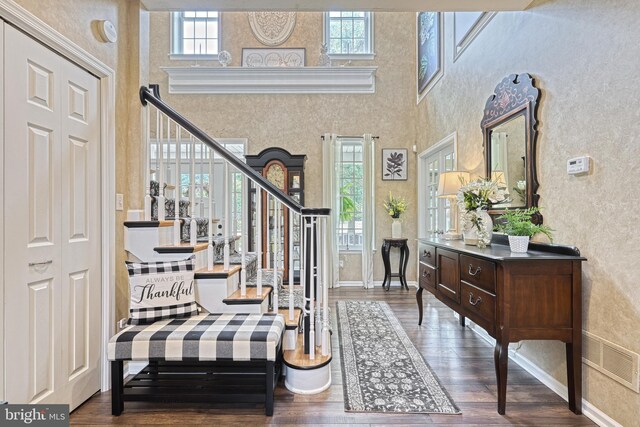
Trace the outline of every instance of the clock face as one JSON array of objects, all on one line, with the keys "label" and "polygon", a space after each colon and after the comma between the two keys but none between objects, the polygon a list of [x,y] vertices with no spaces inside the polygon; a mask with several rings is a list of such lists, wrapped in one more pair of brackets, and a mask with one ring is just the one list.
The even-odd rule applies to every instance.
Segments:
[{"label": "clock face", "polygon": [[284,191],[285,189],[285,172],[282,166],[278,163],[274,163],[267,168],[266,174],[266,178],[280,189]]}]

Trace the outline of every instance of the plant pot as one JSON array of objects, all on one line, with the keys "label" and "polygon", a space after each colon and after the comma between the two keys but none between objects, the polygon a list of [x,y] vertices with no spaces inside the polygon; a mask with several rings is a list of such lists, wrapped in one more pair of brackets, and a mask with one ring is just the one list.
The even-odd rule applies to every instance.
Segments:
[{"label": "plant pot", "polygon": [[392,222],[392,238],[397,239],[402,237],[402,228],[400,219],[394,218]]},{"label": "plant pot", "polygon": [[508,236],[511,252],[518,253],[527,253],[530,238],[527,236]]}]

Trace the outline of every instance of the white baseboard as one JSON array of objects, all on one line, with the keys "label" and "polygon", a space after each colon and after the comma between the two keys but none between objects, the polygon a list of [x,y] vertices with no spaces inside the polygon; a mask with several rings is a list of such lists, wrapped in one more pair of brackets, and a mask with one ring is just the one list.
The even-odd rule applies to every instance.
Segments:
[{"label": "white baseboard", "polygon": [[148,362],[137,362],[129,361],[127,364],[127,369],[124,370],[124,375],[125,379],[128,375],[135,375],[142,371],[148,364]]},{"label": "white baseboard", "polygon": [[[553,377],[533,362],[515,350],[510,348],[509,351],[509,358],[565,400],[568,401],[568,392],[567,387]],[[605,427],[621,427],[623,426],[589,402],[583,398],[582,401],[582,411],[585,416],[600,426]],[[470,329],[493,346],[495,346],[496,341],[486,333],[486,331],[467,319],[468,325]]]},{"label": "white baseboard", "polygon": [[[344,287],[363,287],[363,281],[339,281],[335,287],[335,288]],[[412,281],[407,281],[407,285],[411,287],[418,288],[418,282]],[[381,287],[383,281],[374,281],[374,287]],[[400,282],[397,280],[392,280],[392,284],[400,285]]]}]

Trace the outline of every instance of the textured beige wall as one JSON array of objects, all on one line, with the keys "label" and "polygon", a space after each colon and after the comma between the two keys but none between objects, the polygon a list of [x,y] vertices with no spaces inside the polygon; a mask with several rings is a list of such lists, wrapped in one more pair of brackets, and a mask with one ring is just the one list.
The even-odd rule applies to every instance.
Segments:
[{"label": "textured beige wall", "polygon": [[[146,37],[138,37],[140,27],[146,32],[145,21],[146,12],[140,10],[140,6],[138,0],[16,0],[16,2],[59,32],[112,68],[116,73],[116,191],[125,195],[125,210],[116,214],[116,319],[127,317],[128,301],[128,281],[124,265],[125,253],[123,247],[123,223],[127,208],[140,208],[142,192],[139,182],[140,142],[140,104],[137,97],[139,82],[148,80],[144,74],[149,72],[143,64],[149,63],[140,52],[144,54]],[[109,19],[118,28],[118,42],[113,44],[104,43],[98,39],[94,21]]]},{"label": "textured beige wall", "polygon": [[[307,206],[321,206],[322,165],[320,136],[327,131],[347,135],[358,135],[369,133],[380,136],[377,148],[376,181],[376,202],[377,248],[381,245],[382,238],[390,234],[391,220],[382,208],[382,202],[390,190],[407,198],[410,205],[404,224],[405,235],[411,239],[416,237],[415,155],[410,155],[409,182],[381,182],[380,160],[381,148],[410,148],[415,142],[415,103],[414,64],[415,15],[410,13],[380,13],[375,16],[376,60],[367,63],[378,65],[376,94],[361,95],[167,95],[167,75],[158,67],[173,65],[188,65],[194,63],[168,60],[170,41],[170,14],[151,13],[151,82],[160,83],[163,97],[180,112],[215,137],[245,137],[249,139],[248,154],[255,154],[270,146],[280,146],[295,154],[305,153],[308,158],[305,171],[306,187],[305,201]],[[295,31],[282,47],[303,47],[307,49],[307,65],[316,65],[322,40],[322,13],[298,13]],[[252,36],[246,13],[222,13],[223,48],[233,55],[232,65],[240,65],[241,47],[258,47],[262,45]],[[360,262],[359,255],[344,255],[347,268],[341,269],[341,280],[360,280],[360,269],[352,267]],[[376,254],[374,280],[382,280],[384,271],[380,255]],[[415,263],[410,263],[408,275],[410,280],[415,280]],[[219,65],[214,62],[202,62],[203,65]]]},{"label": "textured beige wall", "polygon": [[[454,64],[452,60],[452,17],[448,13],[445,23],[445,76],[419,106],[419,146],[424,149],[454,131],[458,132],[460,167],[479,173],[483,171],[481,121],[484,104],[498,82],[511,73],[527,72],[533,75],[542,91],[538,157],[541,203],[546,224],[553,228],[556,243],[576,245],[589,260],[584,264],[583,281],[584,329],[636,352],[640,352],[640,289],[634,276],[640,253],[632,232],[640,222],[636,190],[639,181],[640,131],[638,103],[640,88],[636,83],[640,48],[640,4],[634,0],[548,0],[536,2],[529,11],[518,13],[499,13]],[[625,426],[639,426],[640,396],[584,364],[584,398]],[[560,381],[566,384],[564,346],[560,343],[526,342],[520,352]],[[566,174],[566,159],[579,155],[590,155],[594,161],[593,172],[589,176],[571,177]]]}]

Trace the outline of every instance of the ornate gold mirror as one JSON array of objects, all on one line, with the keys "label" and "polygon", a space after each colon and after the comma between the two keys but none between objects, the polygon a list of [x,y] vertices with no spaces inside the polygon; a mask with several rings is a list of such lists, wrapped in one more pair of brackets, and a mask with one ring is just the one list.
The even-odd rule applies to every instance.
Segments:
[{"label": "ornate gold mirror", "polygon": [[[536,169],[537,110],[540,92],[534,85],[534,80],[527,72],[519,75],[513,74],[502,80],[496,87],[493,94],[486,102],[482,124],[486,176],[497,182],[499,186],[508,196],[504,202],[493,206],[488,212],[492,215],[499,215],[506,209],[537,207],[539,197],[537,193],[538,185]],[[542,216],[538,215],[534,220],[542,224]]]}]

